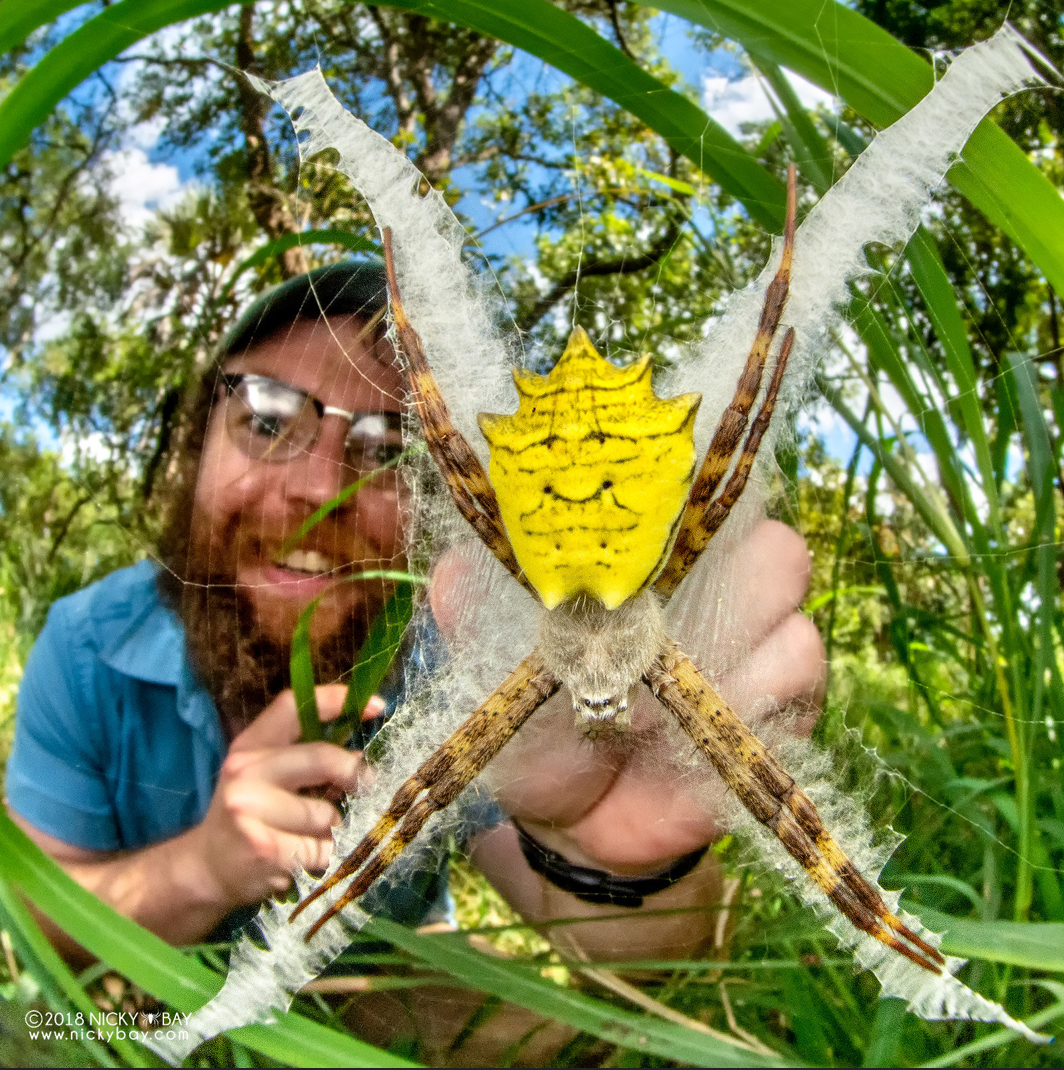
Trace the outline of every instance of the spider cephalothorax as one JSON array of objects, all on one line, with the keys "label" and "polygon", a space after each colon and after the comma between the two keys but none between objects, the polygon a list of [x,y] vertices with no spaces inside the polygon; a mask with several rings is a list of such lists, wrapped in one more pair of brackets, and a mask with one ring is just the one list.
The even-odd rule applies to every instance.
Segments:
[{"label": "spider cephalothorax", "polygon": [[738,501],[770,420],[794,340],[793,328],[786,331],[759,409],[750,420],[788,297],[794,236],[795,177],[789,174],[787,219],[782,260],[766,294],[757,334],[734,394],[696,474],[691,427],[699,401],[697,394],[662,400],[651,391],[649,361],[618,370],[602,359],[579,328],[548,377],[515,374],[521,404],[515,416],[480,416],[480,425],[491,446],[491,481],[468,442],[457,432],[399,296],[388,229],[384,233],[391,307],[408,370],[413,401],[429,448],[460,511],[499,561],[547,607],[539,645],[398,791],[381,819],[343,862],[294,909],[292,919],[336,884],[353,877],[348,887],[308,929],[307,939],[370,886],[410,844],[431,815],[454,801],[536,710],[563,685],[571,691],[578,724],[592,739],[605,727],[624,728],[629,689],[642,679],[756,819],[772,831],[825,894],[854,925],[932,973],[941,974],[945,961],[938,951],[901,922],[828,834],[813,804],[744,723],[733,713],[663,629],[658,603],[670,597]]},{"label": "spider cephalothorax", "polygon": [[631,724],[627,710],[629,692],[650,670],[665,638],[659,599],[651,591],[643,591],[611,611],[592,596],[577,596],[543,615],[538,648],[548,669],[570,692],[578,728],[592,739],[605,730],[625,731]]}]

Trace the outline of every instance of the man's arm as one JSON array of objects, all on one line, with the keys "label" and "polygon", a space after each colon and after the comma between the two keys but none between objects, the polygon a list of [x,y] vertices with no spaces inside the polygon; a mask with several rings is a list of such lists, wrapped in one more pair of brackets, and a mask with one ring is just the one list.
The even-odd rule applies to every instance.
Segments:
[{"label": "man's arm", "polygon": [[[502,805],[533,838],[575,865],[630,877],[651,876],[724,834],[718,813],[723,791],[714,799],[705,778],[680,778],[669,752],[677,737],[662,723],[662,709],[643,688],[633,707],[633,728],[619,747],[588,746],[573,729],[567,695],[539,713],[533,735],[526,730],[497,759],[492,776]],[[812,730],[827,675],[823,647],[814,624],[797,611],[809,583],[809,557],[803,538],[780,523],[762,523],[739,548],[740,562],[718,633],[719,598],[708,597],[700,637],[716,636],[717,649],[706,639],[689,652],[701,666],[718,667],[734,636],[750,653],[713,680],[723,696],[741,717],[772,715],[792,704],[806,711],[787,730],[803,736]],[[645,899],[644,909],[618,919],[626,909],[588,904],[559,889],[529,867],[512,826],[504,825],[478,836],[471,845],[473,861],[528,922],[607,916],[618,920],[568,926],[554,931],[562,946],[571,939],[592,958],[677,956],[690,953],[716,935],[721,897],[721,871],[711,854],[674,885]],[[643,916],[643,912],[680,910],[672,916]],[[754,724],[757,732],[772,726],[763,720]]]},{"label": "man's arm", "polygon": [[[193,943],[203,938],[233,909],[288,890],[295,863],[313,870],[324,870],[332,847],[331,829],[341,818],[331,801],[356,789],[362,756],[328,743],[300,743],[300,728],[292,691],[280,694],[233,743],[224,762],[208,813],[200,824],[167,841],[134,851],[120,853],[93,851],[68,844],[38,829],[16,812],[10,814],[25,832],[84,886],[119,911],[173,944]],[[342,709],[346,688],[332,685],[316,688],[321,719],[334,720]],[[84,957],[84,953],[72,940],[48,924],[54,942],[70,957]],[[366,714],[376,716],[384,705],[375,699]]]}]

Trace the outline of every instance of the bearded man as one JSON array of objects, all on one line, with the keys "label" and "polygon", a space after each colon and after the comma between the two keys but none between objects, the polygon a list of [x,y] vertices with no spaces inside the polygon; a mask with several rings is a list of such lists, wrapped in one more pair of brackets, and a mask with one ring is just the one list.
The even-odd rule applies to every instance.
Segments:
[{"label": "bearded man", "polygon": [[[338,582],[360,571],[403,568],[403,483],[394,468],[375,476],[289,549],[287,543],[313,513],[400,451],[405,382],[381,327],[386,296],[380,266],[342,263],[290,281],[258,301],[229,334],[201,389],[159,558],[139,563],[55,604],[28,662],[20,692],[15,745],[7,771],[7,803],[16,822],[79,881],[117,909],[173,943],[199,942],[239,910],[289,888],[294,865],[325,869],[340,796],[357,790],[362,755],[329,743],[303,743],[287,670],[291,637],[302,610],[318,598],[310,630],[317,680],[339,681],[352,662],[388,592],[381,582]],[[520,824],[492,820],[470,840],[472,859],[529,920],[584,916],[590,923],[566,929],[585,952],[634,958],[688,953],[716,932],[721,877],[705,847],[720,829],[702,800],[639,762],[639,748],[588,748],[572,730],[572,711],[561,701],[536,716],[559,719],[550,752],[520,754],[521,767],[499,802]],[[751,655],[717,683],[740,713],[771,694],[781,709],[796,700],[813,711],[825,682],[822,648],[814,626],[797,611],[808,581],[808,557],[801,537],[779,524],[765,523],[744,542],[742,579],[731,593],[731,616],[750,639]],[[450,591],[462,578],[460,555],[437,568],[429,600],[445,640],[450,626]],[[439,904],[433,893],[398,888],[377,906],[394,916],[415,923]],[[338,717],[346,693],[342,683],[328,683],[316,691],[322,719]],[[655,914],[634,927],[617,920],[618,907],[640,907],[656,911],[689,907],[696,913]],[[657,707],[635,702],[632,735],[655,730]],[[710,636],[721,598],[707,599],[705,635]],[[371,719],[397,700],[394,690],[366,709]],[[815,713],[795,726],[807,733]]]}]

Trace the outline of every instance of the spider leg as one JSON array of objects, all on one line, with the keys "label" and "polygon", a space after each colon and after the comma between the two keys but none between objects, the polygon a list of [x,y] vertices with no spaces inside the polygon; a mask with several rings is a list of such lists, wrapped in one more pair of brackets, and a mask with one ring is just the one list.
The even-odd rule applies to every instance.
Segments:
[{"label": "spider leg", "polygon": [[824,826],[814,805],[750,729],[732,712],[691,662],[669,639],[644,679],[660,702],[675,715],[686,732],[754,817],[776,835],[784,847],[822,890],[830,901],[857,927],[931,973],[942,974],[944,956],[909,929],[888,908],[877,888],[856,869]]},{"label": "spider leg", "polygon": [[408,378],[415,406],[429,449],[449,488],[452,498],[462,515],[492,552],[521,583],[535,595],[517,561],[505,531],[495,493],[481,464],[471,446],[455,427],[446,404],[430,369],[419,335],[406,318],[399,293],[394,264],[390,228],[384,228],[383,235],[386,273],[392,314],[408,365]]},{"label": "spider leg", "polygon": [[534,651],[398,789],[385,813],[339,867],[294,908],[289,920],[294,920],[310,904],[348,877],[355,878],[342,895],[312,924],[305,938],[309,940],[326,922],[369,889],[415,838],[430,816],[450,804],[489,763],[539,706],[554,694],[560,685]]},{"label": "spider leg", "polygon": [[[655,592],[667,598],[672,594],[704,549],[745,486],[745,475],[737,485],[733,476],[725,492],[735,487],[734,497],[720,516],[713,498],[734,458],[760,387],[771,344],[778,330],[788,296],[794,237],[796,205],[796,180],[793,164],[788,171],[787,211],[781,263],[767,290],[756,335],[731,403],[721,418],[691,489],[670,557],[654,584]],[[748,474],[775,403],[775,396],[772,392],[771,404],[767,396],[758,415],[764,414],[763,425],[755,437],[752,431],[747,438],[739,464],[744,465]],[[785,338],[776,366],[775,389],[792,346]],[[710,516],[715,517],[715,526],[709,529]]]}]

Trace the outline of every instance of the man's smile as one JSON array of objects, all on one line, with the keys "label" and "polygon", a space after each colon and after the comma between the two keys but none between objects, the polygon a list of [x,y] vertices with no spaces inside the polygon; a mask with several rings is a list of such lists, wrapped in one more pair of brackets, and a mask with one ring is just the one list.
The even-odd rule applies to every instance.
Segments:
[{"label": "man's smile", "polygon": [[282,558],[276,558],[273,563],[280,568],[309,576],[318,576],[335,572],[344,566],[317,550],[294,549]]}]

